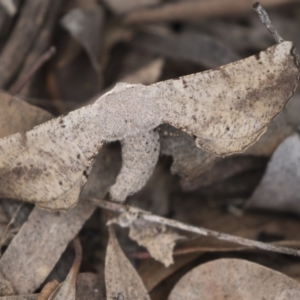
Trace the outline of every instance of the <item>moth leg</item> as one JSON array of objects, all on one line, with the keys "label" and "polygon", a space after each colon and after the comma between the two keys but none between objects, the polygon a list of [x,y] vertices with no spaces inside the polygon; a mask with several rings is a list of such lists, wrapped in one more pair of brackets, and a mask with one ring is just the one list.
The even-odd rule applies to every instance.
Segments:
[{"label": "moth leg", "polygon": [[130,136],[121,141],[122,149],[122,167],[114,185],[110,188],[109,193],[113,201],[124,202],[128,196],[133,194],[141,189],[145,184],[151,175],[159,157],[159,134],[155,131],[151,131],[149,132],[145,132],[136,136]]}]

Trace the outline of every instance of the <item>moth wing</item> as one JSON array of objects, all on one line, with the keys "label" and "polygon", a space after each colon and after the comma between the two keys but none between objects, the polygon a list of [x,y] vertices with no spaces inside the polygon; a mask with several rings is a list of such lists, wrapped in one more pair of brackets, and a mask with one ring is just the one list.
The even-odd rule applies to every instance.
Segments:
[{"label": "moth wing", "polygon": [[273,118],[282,111],[285,105],[294,93],[298,83],[299,75],[299,68],[292,42],[283,42],[253,56],[221,67],[217,69],[182,77],[176,80],[170,80],[151,85],[157,89],[158,96],[163,99],[162,104],[164,115],[164,121],[195,136],[197,146],[215,154],[221,156],[241,152],[257,141]]},{"label": "moth wing", "polygon": [[81,190],[85,182],[92,164],[97,153],[102,146],[102,142],[96,122],[98,116],[97,111],[93,106],[88,106],[71,113],[63,117],[51,120],[38,126],[27,132],[14,134],[6,138],[0,139],[0,193],[1,197],[16,199],[34,203],[43,208],[61,210],[65,210],[70,208],[76,204]]}]

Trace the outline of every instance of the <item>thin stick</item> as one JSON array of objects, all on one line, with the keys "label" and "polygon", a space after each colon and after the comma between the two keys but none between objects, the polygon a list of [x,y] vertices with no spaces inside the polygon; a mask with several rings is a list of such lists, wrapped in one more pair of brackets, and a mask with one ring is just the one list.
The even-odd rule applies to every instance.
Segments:
[{"label": "thin stick", "polygon": [[[178,21],[197,22],[206,18],[239,15],[247,13],[251,11],[251,4],[256,1],[242,0],[195,0],[193,1],[161,1],[161,4],[143,8],[130,12],[124,16],[124,22],[128,24],[151,22],[163,22]],[[273,7],[290,3],[298,3],[300,0],[264,0],[264,7]]]},{"label": "thin stick", "polygon": [[53,46],[51,46],[36,62],[23,77],[21,77],[19,81],[11,88],[11,94],[14,95],[18,94],[33,76],[55,53],[56,52],[56,48]]},{"label": "thin stick", "polygon": [[252,240],[208,229],[202,227],[198,227],[182,223],[178,221],[165,218],[160,216],[152,215],[150,212],[143,210],[130,206],[121,204],[114,202],[110,202],[98,199],[90,199],[91,202],[102,208],[110,210],[121,213],[127,212],[131,211],[138,212],[140,218],[148,221],[157,223],[165,225],[182,230],[195,233],[201,235],[214,237],[218,239],[242,245],[249,247],[253,247],[264,250],[279,253],[296,256],[300,257],[300,250],[270,244]]},{"label": "thin stick", "polygon": [[265,10],[257,1],[253,6],[253,9],[257,12],[262,23],[266,26],[268,30],[274,38],[277,43],[279,44],[283,42],[284,40],[278,33],[273,26],[266,11]]}]

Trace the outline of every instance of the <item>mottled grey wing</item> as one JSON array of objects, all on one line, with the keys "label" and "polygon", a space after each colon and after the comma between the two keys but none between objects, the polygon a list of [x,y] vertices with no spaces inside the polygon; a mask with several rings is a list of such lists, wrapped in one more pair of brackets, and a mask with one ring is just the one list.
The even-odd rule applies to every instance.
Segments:
[{"label": "mottled grey wing", "polygon": [[161,98],[164,112],[164,121],[195,136],[197,146],[220,156],[226,155],[243,151],[257,140],[275,116],[281,112],[287,102],[293,95],[297,86],[299,77],[299,69],[292,42],[283,42],[256,55],[221,67],[217,69],[182,77],[176,80],[170,80],[152,85],[151,87],[156,87]]},{"label": "mottled grey wing", "polygon": [[61,210],[68,209],[76,204],[78,199],[79,194],[85,182],[94,158],[102,144],[101,138],[97,124],[98,111],[92,106],[89,106],[73,112],[65,116],[54,119],[42,124],[27,132],[15,134],[6,138],[0,139],[0,196],[3,197],[17,199],[35,203],[37,206],[48,209]]}]

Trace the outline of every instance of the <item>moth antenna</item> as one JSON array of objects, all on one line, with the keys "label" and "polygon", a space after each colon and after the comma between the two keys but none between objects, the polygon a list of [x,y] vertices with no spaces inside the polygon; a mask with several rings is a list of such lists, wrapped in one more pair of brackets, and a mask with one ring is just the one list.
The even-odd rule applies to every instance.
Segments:
[{"label": "moth antenna", "polygon": [[284,40],[278,33],[273,26],[265,9],[261,6],[259,2],[257,2],[253,5],[253,9],[257,12],[262,23],[266,26],[268,30],[274,38],[276,42],[276,43],[280,44],[280,43],[284,42]]}]

